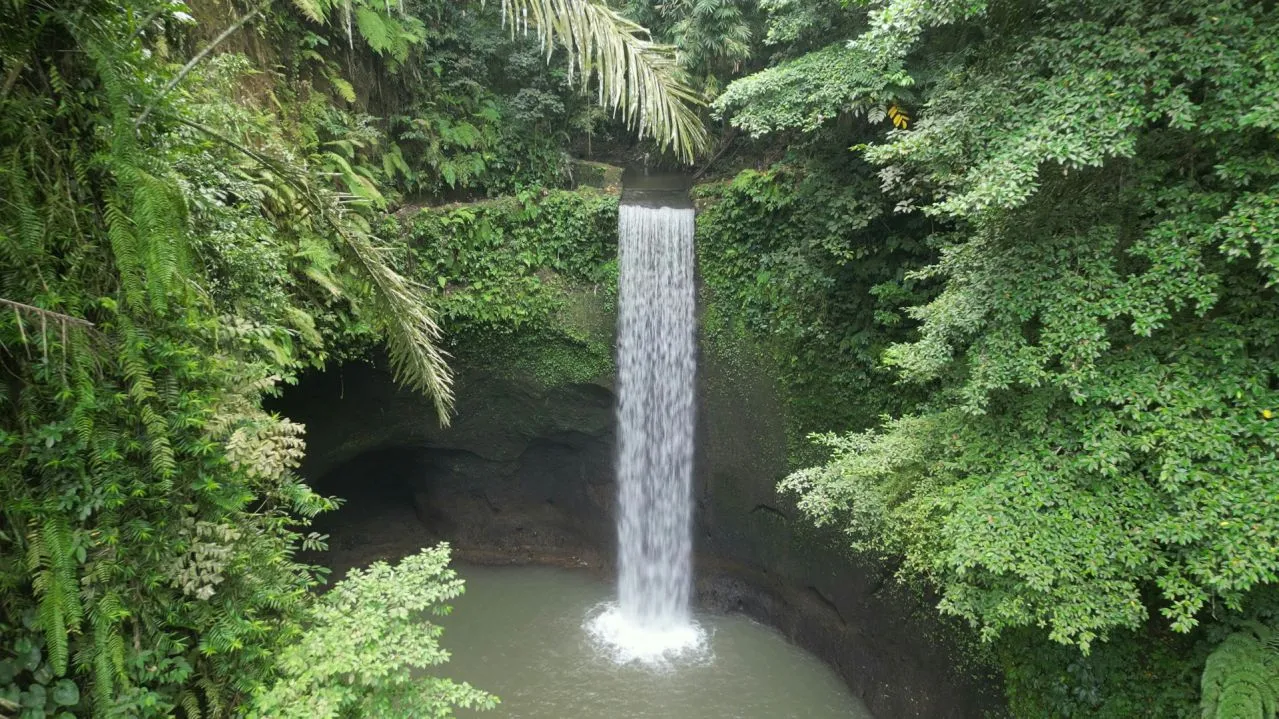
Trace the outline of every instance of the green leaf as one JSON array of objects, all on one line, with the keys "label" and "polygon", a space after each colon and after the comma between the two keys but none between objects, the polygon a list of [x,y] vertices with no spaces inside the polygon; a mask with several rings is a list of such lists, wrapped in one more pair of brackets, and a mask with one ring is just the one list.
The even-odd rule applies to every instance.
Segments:
[{"label": "green leaf", "polygon": [[392,48],[392,40],[387,21],[381,13],[369,7],[360,7],[355,12],[356,23],[361,35],[368,44],[370,48],[379,54],[383,54]]},{"label": "green leaf", "polygon": [[292,0],[295,7],[308,19],[316,23],[324,23],[326,20],[323,9],[318,0]]},{"label": "green leaf", "polygon": [[341,98],[347,102],[352,103],[356,102],[356,94],[353,85],[345,79],[335,76],[330,76],[328,79]]},{"label": "green leaf", "polygon": [[[652,136],[663,149],[671,149],[682,162],[691,163],[706,146],[706,130],[696,110],[704,103],[698,93],[683,82],[675,47],[649,41],[648,31],[599,0],[568,2],[561,0],[501,0],[504,14],[512,18],[526,17],[546,50],[558,44],[568,52],[571,77],[585,86],[596,76],[599,103],[620,112],[629,126],[638,129],[641,138]],[[512,34],[519,23],[512,22]]]},{"label": "green leaf", "polygon": [[60,679],[54,686],[52,692],[52,698],[55,703],[60,706],[72,706],[78,704],[80,697],[79,688],[75,683],[69,679]]},{"label": "green leaf", "polygon": [[35,671],[40,665],[43,658],[43,654],[40,648],[24,638],[18,642],[22,645],[25,640],[26,651],[18,651],[18,659],[21,663],[22,668],[28,671]]},{"label": "green leaf", "polygon": [[22,692],[21,698],[19,704],[25,708],[32,709],[43,709],[47,702],[47,692],[44,686],[36,684],[29,687],[26,691]]}]

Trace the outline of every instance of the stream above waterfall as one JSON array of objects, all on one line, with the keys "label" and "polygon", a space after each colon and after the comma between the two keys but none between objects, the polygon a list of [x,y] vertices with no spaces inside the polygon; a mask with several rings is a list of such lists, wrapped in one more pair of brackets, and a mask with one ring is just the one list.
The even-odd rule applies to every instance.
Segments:
[{"label": "stream above waterfall", "polygon": [[613,597],[614,588],[587,572],[547,567],[498,567],[462,566],[458,571],[468,584],[465,595],[454,601],[454,613],[438,621],[445,629],[441,644],[453,654],[443,674],[491,691],[503,699],[497,710],[481,714],[462,712],[458,716],[530,719],[830,719],[870,719],[870,714],[827,665],[787,641],[774,630],[742,616],[695,613],[694,617],[707,635],[703,652],[659,666],[639,662],[619,663],[591,639],[584,623]]}]

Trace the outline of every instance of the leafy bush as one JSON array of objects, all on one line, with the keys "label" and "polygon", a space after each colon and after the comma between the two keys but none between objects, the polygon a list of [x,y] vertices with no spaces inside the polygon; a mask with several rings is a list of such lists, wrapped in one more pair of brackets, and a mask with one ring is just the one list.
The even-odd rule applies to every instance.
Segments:
[{"label": "leafy bush", "polygon": [[291,155],[281,128],[248,105],[230,102],[246,64],[231,55],[190,71],[191,90],[166,83],[182,70],[156,49],[190,19],[177,5],[88,6],[48,2],[2,16],[7,84],[0,104],[0,193],[0,362],[6,379],[0,387],[0,654],[7,679],[0,689],[32,714],[56,706],[95,716],[228,715],[275,672],[276,653],[295,639],[321,570],[295,560],[298,549],[322,547],[323,538],[305,530],[310,518],[335,503],[314,493],[293,473],[303,454],[303,427],[261,409],[261,399],[302,368],[323,362],[342,325],[398,343],[406,376],[430,384],[445,377],[433,351],[434,328],[422,297],[386,263],[369,224],[373,203],[338,195],[328,174]]},{"label": "leafy bush", "polygon": [[878,365],[878,357],[891,342],[906,338],[897,306],[908,298],[926,297],[927,289],[907,277],[910,270],[921,265],[930,254],[910,225],[893,221],[877,194],[876,183],[865,163],[854,163],[831,167],[799,160],[763,171],[746,170],[728,182],[698,187],[697,250],[700,274],[705,283],[703,321],[714,351],[728,351],[744,333],[764,343],[787,389],[793,459],[813,456],[806,434],[835,427],[863,427],[874,423],[880,415],[911,407],[918,394],[890,386],[891,375]]},{"label": "leafy bush", "polygon": [[322,596],[307,612],[300,637],[279,654],[276,678],[272,686],[254,696],[247,716],[264,719],[328,719],[366,717],[451,718],[454,708],[490,709],[497,705],[497,699],[464,683],[421,673],[448,661],[448,653],[439,646],[442,628],[429,619],[447,615],[452,608],[445,603],[463,593],[463,582],[449,566],[449,546],[443,544],[406,558],[394,566],[379,561],[364,569],[355,569]]}]

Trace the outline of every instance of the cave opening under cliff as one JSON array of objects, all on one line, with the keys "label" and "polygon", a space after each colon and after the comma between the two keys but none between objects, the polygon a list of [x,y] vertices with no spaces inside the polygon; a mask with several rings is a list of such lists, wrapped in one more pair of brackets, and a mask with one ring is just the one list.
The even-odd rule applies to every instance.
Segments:
[{"label": "cave opening under cliff", "polygon": [[430,512],[429,489],[436,471],[431,450],[411,447],[391,447],[367,451],[337,465],[310,481],[313,490],[322,495],[339,499],[339,508],[316,516],[312,530],[327,536],[328,551],[313,554],[310,560],[333,569],[334,578],[340,578],[350,567],[365,566],[376,560],[394,561],[442,540],[441,525],[448,521],[447,517]]}]

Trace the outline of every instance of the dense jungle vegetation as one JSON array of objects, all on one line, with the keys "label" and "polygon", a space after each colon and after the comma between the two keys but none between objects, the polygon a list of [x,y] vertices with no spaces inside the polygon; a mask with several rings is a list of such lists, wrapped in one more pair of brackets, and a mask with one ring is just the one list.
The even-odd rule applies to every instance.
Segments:
[{"label": "dense jungle vegetation", "polygon": [[1010,713],[1018,717],[1275,717],[1279,703],[1279,317],[1279,6],[1270,0],[670,0],[465,0],[0,0],[0,716],[450,716],[454,707],[492,707],[497,699],[448,675],[435,621],[461,589],[444,547],[355,573],[322,594],[325,571],[297,558],[325,543],[307,521],[341,502],[312,492],[294,473],[305,451],[304,429],[261,405],[306,369],[387,353],[401,381],[432,398],[443,423],[451,410],[450,363],[537,356],[536,373],[594,375],[611,360],[608,343],[557,324],[572,285],[613,289],[616,195],[575,188],[586,169],[574,156],[689,164],[698,169],[698,251],[709,352],[737,337],[764,348],[786,392],[794,471],[779,486],[809,518],[846,536],[850,554],[888,559],[904,583],[937,593],[939,611],[973,630],[969,652],[1001,669]]}]

